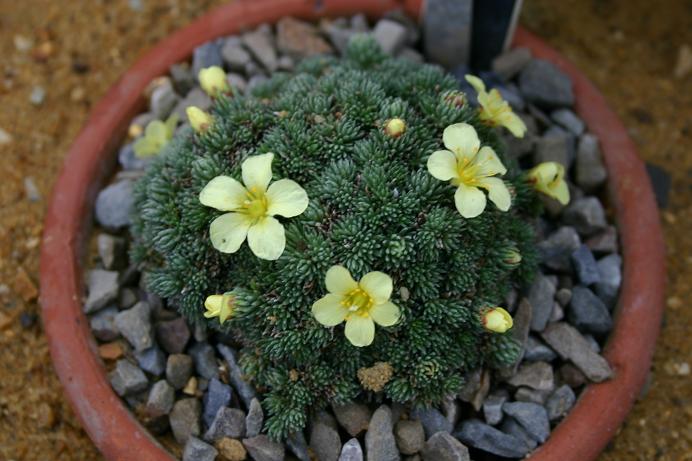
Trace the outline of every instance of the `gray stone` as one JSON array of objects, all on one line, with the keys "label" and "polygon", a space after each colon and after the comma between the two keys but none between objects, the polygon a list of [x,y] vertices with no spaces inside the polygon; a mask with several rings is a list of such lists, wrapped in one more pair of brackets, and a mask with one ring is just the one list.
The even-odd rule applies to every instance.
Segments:
[{"label": "gray stone", "polygon": [[198,437],[201,431],[200,424],[201,405],[199,400],[195,398],[188,398],[176,401],[169,416],[170,426],[176,441],[181,444],[186,444],[187,440],[192,436]]},{"label": "gray stone", "polygon": [[589,236],[605,229],[608,225],[603,207],[599,199],[592,196],[587,196],[572,201],[565,209],[563,216],[564,222],[574,227],[581,236]]},{"label": "gray stone", "polygon": [[530,450],[529,446],[521,439],[503,432],[476,419],[470,419],[463,422],[460,428],[455,431],[454,436],[466,445],[500,456],[511,458],[523,458]]},{"label": "gray stone", "polygon": [[508,102],[512,109],[516,111],[524,111],[526,103],[525,102],[515,85],[511,84],[505,86],[497,86],[495,87],[498,91],[504,100]]},{"label": "gray stone", "polygon": [[588,286],[600,281],[601,277],[596,262],[595,258],[590,249],[583,243],[575,252],[573,252],[571,257],[574,269],[578,279],[583,285]]},{"label": "gray stone", "polygon": [[183,99],[178,102],[174,109],[174,113],[177,114],[181,121],[187,121],[186,109],[189,107],[194,106],[206,111],[211,107],[212,103],[211,98],[199,87],[194,87]]},{"label": "gray stone", "polygon": [[191,436],[185,444],[182,461],[214,461],[218,455],[218,451],[212,446],[195,437]]},{"label": "gray stone", "polygon": [[358,439],[352,438],[345,443],[342,448],[338,461],[363,461],[364,458],[362,449]]},{"label": "gray stone", "polygon": [[[472,405],[476,411],[480,411],[483,402],[489,390],[490,384],[490,376],[487,370],[478,369],[465,376],[466,382],[460,390],[458,394],[459,399]],[[451,433],[451,428],[447,431]]]},{"label": "gray stone", "polygon": [[248,82],[246,91],[248,92],[252,92],[255,88],[263,84],[269,80],[266,76],[262,75],[253,75]]},{"label": "gray stone", "polygon": [[246,414],[241,410],[236,408],[220,407],[212,423],[204,435],[204,439],[209,442],[216,442],[224,437],[235,438],[237,439],[245,436],[245,422]]},{"label": "gray stone", "polygon": [[257,398],[253,398],[251,402],[249,407],[248,412],[246,419],[246,437],[253,437],[257,435],[261,432],[264,420],[264,415],[262,407],[260,402]]},{"label": "gray stone", "polygon": [[310,433],[310,447],[320,461],[337,461],[341,450],[341,442],[338,432],[335,427],[323,421],[317,420],[312,426]]},{"label": "gray stone", "polygon": [[613,325],[612,319],[606,306],[601,299],[594,294],[590,289],[582,286],[577,286],[573,288],[573,293],[567,316],[570,323],[584,333],[604,334],[610,331]]},{"label": "gray stone", "polygon": [[514,418],[529,434],[533,439],[541,443],[545,442],[550,434],[550,426],[547,413],[544,407],[536,403],[524,402],[508,402],[503,405],[503,411],[508,415]]},{"label": "gray stone", "polygon": [[353,437],[368,429],[369,422],[371,418],[372,413],[367,405],[353,402],[342,405],[334,405],[333,410],[337,420],[342,427]]},{"label": "gray stone", "polygon": [[406,27],[395,21],[388,19],[382,19],[377,22],[373,32],[373,35],[383,52],[392,55],[396,54],[406,43],[407,35]]},{"label": "gray stone", "polygon": [[549,420],[552,422],[558,421],[570,411],[576,401],[576,397],[569,385],[565,384],[555,390],[547,400],[546,404],[546,408]]},{"label": "gray stone", "polygon": [[439,432],[428,439],[421,451],[423,461],[471,461],[467,447],[447,432]]},{"label": "gray stone", "polygon": [[393,431],[392,416],[390,408],[385,405],[381,405],[374,413],[365,436],[365,442],[368,461],[399,461],[400,457]]},{"label": "gray stone", "polygon": [[546,326],[552,311],[553,307],[556,288],[555,284],[546,276],[539,272],[533,282],[529,290],[528,297],[528,301],[532,307],[531,322],[531,331],[542,331]]},{"label": "gray stone", "polygon": [[115,318],[119,311],[116,307],[112,306],[99,311],[90,318],[90,327],[94,337],[101,341],[109,342],[117,339],[119,335],[119,331],[115,323]]},{"label": "gray stone", "polygon": [[493,392],[485,399],[483,406],[483,412],[486,423],[494,426],[500,423],[503,415],[502,410],[502,405],[506,402],[508,397],[506,392]]},{"label": "gray stone", "polygon": [[581,244],[581,240],[577,232],[573,227],[567,226],[563,226],[553,233],[546,239],[538,243],[537,248],[540,259],[543,265],[553,270],[561,272],[570,272],[572,268],[571,259],[572,254]]},{"label": "gray stone", "polygon": [[223,67],[223,61],[220,50],[219,44],[216,42],[208,42],[198,47],[193,51],[192,64],[193,77],[198,78],[200,70],[213,66]]},{"label": "gray stone", "polygon": [[235,357],[235,352],[227,346],[223,344],[219,344],[217,347],[220,353],[227,363],[229,368],[229,377],[232,385],[238,393],[242,401],[247,408],[250,406],[252,399],[256,397],[256,393],[253,387],[244,379],[242,370],[239,366]]},{"label": "gray stone", "polygon": [[125,359],[117,360],[115,369],[109,373],[109,379],[112,386],[118,395],[123,396],[130,395],[145,390],[148,384],[148,381],[144,373],[135,365]]},{"label": "gray stone", "polygon": [[419,420],[422,424],[425,431],[426,439],[429,438],[436,433],[441,431],[450,432],[453,430],[453,425],[441,412],[436,409],[431,407],[432,408],[422,408],[411,410],[411,418]]},{"label": "gray stone", "polygon": [[174,319],[158,322],[155,327],[156,331],[156,337],[158,342],[164,350],[170,354],[178,354],[184,351],[186,345],[190,337],[190,331],[188,325],[182,317],[178,317]]},{"label": "gray stone", "polygon": [[333,24],[330,24],[326,26],[325,32],[330,41],[336,49],[341,55],[345,54],[349,43],[352,37],[358,33],[357,31],[351,29],[347,29],[339,27]]},{"label": "gray stone", "polygon": [[593,236],[586,241],[587,246],[596,254],[599,255],[614,253],[618,251],[618,236],[616,228],[613,226],[608,226],[605,230]]},{"label": "gray stone", "polygon": [[524,355],[522,360],[536,362],[541,361],[546,362],[550,362],[556,358],[557,354],[551,349],[537,339],[532,336],[528,340]]},{"label": "gray stone", "polygon": [[206,342],[200,342],[202,343],[197,343],[188,350],[189,355],[192,357],[197,375],[210,380],[219,376],[219,371],[214,350],[213,347]]},{"label": "gray stone", "polygon": [[450,69],[462,64],[467,64],[470,57],[472,16],[473,2],[469,0],[429,0],[424,3],[424,9],[421,16],[423,20],[423,41],[425,54],[429,60]]},{"label": "gray stone", "polygon": [[418,64],[422,64],[425,60],[422,54],[415,49],[407,47],[401,50],[397,55],[397,58],[412,62]]},{"label": "gray stone", "polygon": [[142,351],[135,352],[135,357],[141,369],[155,376],[160,376],[164,373],[166,365],[166,356],[162,350],[156,345]]},{"label": "gray stone", "polygon": [[95,216],[98,223],[105,228],[109,230],[118,230],[131,224],[131,216],[134,204],[133,189],[133,181],[125,179],[109,185],[100,191],[97,197],[95,207]]},{"label": "gray stone", "polygon": [[570,387],[574,389],[578,388],[586,384],[587,380],[586,376],[576,367],[570,363],[564,363],[558,370],[558,374],[560,381],[565,383]]},{"label": "gray stone", "polygon": [[572,290],[568,288],[561,288],[556,292],[555,296],[555,300],[560,304],[560,306],[564,307],[568,305],[571,299],[572,295]]},{"label": "gray stone", "polygon": [[570,140],[566,133],[557,131],[549,133],[547,131],[543,136],[537,139],[536,148],[534,156],[534,163],[539,164],[545,162],[556,162],[561,164],[567,169],[570,165],[569,144]]},{"label": "gray stone", "polygon": [[[319,33],[316,27],[312,24],[289,16],[285,16],[278,21],[276,25],[277,36],[276,43],[280,52],[293,58],[300,59],[310,56],[325,54],[330,54],[334,51],[323,37]],[[280,60],[277,64],[280,69]]]},{"label": "gray stone", "polygon": [[160,380],[153,385],[148,396],[146,406],[146,411],[148,416],[154,418],[169,414],[171,412],[175,399],[175,390],[164,380]]},{"label": "gray stone", "polygon": [[234,94],[242,94],[246,92],[247,86],[247,82],[244,77],[238,74],[234,73],[227,73],[227,81],[233,90]]},{"label": "gray stone", "polygon": [[505,80],[510,80],[522,70],[531,60],[532,56],[531,52],[528,48],[520,47],[518,48],[514,48],[499,55],[492,61],[491,68],[495,73]]},{"label": "gray stone", "polygon": [[542,333],[543,339],[565,360],[569,360],[590,380],[594,382],[602,382],[612,376],[612,371],[607,361],[601,356],[597,354],[591,349],[588,341],[572,326],[561,322],[549,325]]},{"label": "gray stone", "polygon": [[290,72],[294,70],[295,66],[295,62],[293,58],[292,57],[287,55],[282,55],[278,60],[277,67],[278,65],[278,70]]},{"label": "gray stone", "polygon": [[150,110],[155,119],[164,120],[170,115],[180,99],[173,88],[171,83],[165,83],[155,87],[152,92],[150,98]]},{"label": "gray stone", "polygon": [[579,140],[576,157],[576,166],[575,177],[577,185],[587,192],[593,192],[607,180],[607,173],[599,146],[598,140],[593,134],[584,134]]},{"label": "gray stone", "polygon": [[150,308],[147,302],[141,301],[131,308],[120,312],[115,316],[115,323],[121,335],[124,336],[136,351],[143,351],[153,346],[154,342],[152,327],[150,320]]},{"label": "gray stone", "polygon": [[552,112],[550,116],[554,121],[576,136],[580,136],[583,132],[585,127],[584,123],[571,109],[559,109]]},{"label": "gray stone", "polygon": [[184,62],[185,63],[177,63],[172,65],[169,70],[169,74],[176,92],[183,95],[188,93],[195,85],[195,77],[188,63]]},{"label": "gray stone", "polygon": [[192,359],[190,356],[183,354],[173,354],[168,357],[166,368],[166,378],[171,385],[177,390],[183,389],[192,375],[192,370],[193,366]]},{"label": "gray stone", "polygon": [[253,31],[242,34],[242,42],[259,63],[270,73],[274,72],[277,68],[278,64],[277,54],[273,42],[273,38],[270,30],[261,27]]},{"label": "gray stone", "polygon": [[[461,415],[460,403],[455,397],[454,395],[448,395],[442,400],[441,404],[441,409],[446,419],[454,425],[457,423]],[[483,399],[484,400],[488,392],[484,390]],[[479,406],[479,411],[482,406],[482,400]],[[488,382],[490,381],[488,378]]]},{"label": "gray stone", "polygon": [[601,281],[594,285],[594,289],[596,293],[604,302],[608,307],[612,308],[616,302],[619,290],[622,280],[622,273],[621,271],[622,259],[618,254],[613,254],[600,259],[597,263],[599,272],[601,275]]},{"label": "gray stone", "polygon": [[369,26],[367,18],[362,12],[351,17],[350,23],[350,27],[355,30],[359,32],[366,32],[369,30]]},{"label": "gray stone", "polygon": [[424,429],[420,421],[414,420],[401,420],[396,423],[395,428],[395,439],[400,452],[405,455],[411,455],[417,453],[423,448],[426,439]]},{"label": "gray stone", "polygon": [[285,442],[288,449],[297,457],[299,461],[311,461],[311,457],[308,450],[308,446],[302,431],[298,431],[291,434],[287,437]]},{"label": "gray stone", "polygon": [[504,418],[504,420],[500,428],[503,432],[522,440],[529,448],[531,450],[535,449],[538,445],[538,443],[515,419],[511,417]]},{"label": "gray stone", "polygon": [[519,75],[519,86],[525,98],[540,107],[547,108],[568,107],[574,105],[574,95],[572,89],[572,83],[569,77],[557,69],[553,64],[546,60],[534,59],[522,69]]},{"label": "gray stone", "polygon": [[244,71],[245,67],[252,59],[249,53],[244,49],[240,40],[238,37],[230,37],[225,40],[221,48],[221,55],[228,68],[232,71],[240,72]]},{"label": "gray stone", "polygon": [[261,434],[255,437],[241,440],[243,444],[254,461],[279,461],[283,460],[285,455],[284,446],[281,444],[273,441],[263,434]]},{"label": "gray stone", "polygon": [[97,248],[100,259],[106,269],[116,269],[124,267],[126,260],[126,244],[124,239],[105,233],[100,233],[97,238]]},{"label": "gray stone", "polygon": [[232,391],[230,386],[221,382],[217,378],[212,378],[209,382],[208,386],[203,398],[203,407],[202,420],[206,428],[211,426],[220,408],[228,406],[230,404],[232,396]]},{"label": "gray stone", "polygon": [[536,390],[547,391],[552,391],[554,388],[554,379],[552,367],[547,362],[532,362],[521,365],[517,374],[508,381],[508,383],[515,387],[526,386]]},{"label": "gray stone", "polygon": [[533,389],[529,387],[519,387],[514,395],[514,400],[521,402],[528,402],[543,405],[549,396],[551,391]]}]

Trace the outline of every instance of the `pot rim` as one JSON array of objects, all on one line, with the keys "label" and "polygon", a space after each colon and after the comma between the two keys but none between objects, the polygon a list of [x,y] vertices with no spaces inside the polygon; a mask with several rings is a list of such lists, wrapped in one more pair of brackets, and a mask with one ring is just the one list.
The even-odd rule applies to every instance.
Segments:
[{"label": "pot rim", "polygon": [[[161,41],[134,64],[110,89],[94,108],[86,124],[68,151],[62,170],[54,186],[45,220],[40,265],[40,300],[44,325],[55,369],[71,404],[86,431],[104,456],[111,461],[139,459],[170,461],[175,460],[135,418],[111,388],[86,316],[82,313],[84,256],[90,231],[95,197],[115,165],[115,153],[131,119],[144,107],[143,91],[152,79],[166,73],[170,65],[188,58],[196,46],[220,36],[233,34],[265,22],[273,23],[285,15],[312,20],[325,16],[340,16],[362,12],[371,17],[378,17],[388,10],[399,8],[416,17],[421,15],[423,0],[238,0],[212,10]],[[626,416],[646,381],[663,313],[665,280],[665,251],[658,211],[648,175],[625,128],[595,86],[568,60],[531,33],[518,27],[513,46],[529,47],[534,57],[549,60],[572,78],[576,102],[575,110],[599,139],[608,173],[608,193],[615,210],[623,257],[623,280],[613,330],[603,353],[615,371],[613,380],[587,386],[566,418],[555,428],[547,442],[528,457],[532,461],[593,461],[614,435]]]}]

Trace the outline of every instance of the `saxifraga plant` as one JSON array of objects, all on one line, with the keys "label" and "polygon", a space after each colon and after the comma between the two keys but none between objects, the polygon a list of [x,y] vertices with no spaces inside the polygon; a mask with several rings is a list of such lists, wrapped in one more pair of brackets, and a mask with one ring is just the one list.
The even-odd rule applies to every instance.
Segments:
[{"label": "saxifraga plant", "polygon": [[[511,316],[493,307],[502,304],[510,287],[528,283],[536,269],[532,221],[540,208],[531,182],[542,181],[538,174],[528,179],[515,162],[505,156],[491,116],[493,107],[506,119],[499,100],[481,99],[485,112],[470,106],[455,79],[437,67],[390,58],[369,38],[353,39],[344,58],[320,57],[304,60],[293,74],[278,73],[247,97],[234,95],[223,83],[216,93],[212,113],[190,113],[193,129],[186,129],[167,146],[137,185],[133,257],[143,271],[148,288],[163,298],[190,321],[233,335],[241,345],[241,364],[248,378],[263,394],[268,419],[264,430],[278,439],[306,426],[311,410],[361,399],[388,399],[417,406],[432,405],[459,391],[465,374],[481,366],[492,368],[515,362],[520,346],[503,332],[511,326]],[[298,216],[277,219],[285,230],[285,248],[275,260],[257,258],[246,242],[229,254],[216,250],[210,238],[210,223],[225,213],[200,202],[200,194],[213,179],[223,175],[240,181],[242,164],[248,159],[272,152],[273,182],[286,177],[300,185],[310,201]],[[393,286],[388,302],[396,308],[388,320],[377,325],[370,345],[356,344],[344,334],[345,323],[317,321],[312,306],[331,292],[325,285],[326,273],[334,266],[344,266],[357,281],[372,271],[385,274]],[[452,125],[476,132],[481,144],[494,150],[507,171],[495,178],[507,192],[506,212],[493,202],[492,190],[482,214],[465,218],[455,204],[455,194],[469,174],[436,172],[432,153],[443,149],[443,133]],[[341,294],[345,308],[366,309],[367,299]],[[220,318],[205,318],[205,301],[212,316],[226,309]],[[551,176],[553,186],[563,179]]]}]

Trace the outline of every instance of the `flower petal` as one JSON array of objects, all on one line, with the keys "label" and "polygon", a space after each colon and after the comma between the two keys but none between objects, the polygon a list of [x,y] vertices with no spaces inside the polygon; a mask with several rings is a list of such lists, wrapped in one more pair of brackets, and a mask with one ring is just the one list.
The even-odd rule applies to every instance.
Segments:
[{"label": "flower petal", "polygon": [[493,177],[483,179],[482,186],[487,189],[490,200],[502,211],[507,211],[511,205],[511,196],[507,187],[502,179]]},{"label": "flower petal", "polygon": [[252,251],[258,258],[268,260],[275,260],[279,258],[285,249],[285,233],[284,228],[279,221],[271,217],[265,217],[249,228],[247,236],[249,246]]},{"label": "flower petal", "polygon": [[372,307],[369,313],[374,321],[378,324],[385,327],[391,326],[397,323],[400,318],[400,310],[398,306],[389,301],[382,304],[377,304]]},{"label": "flower petal", "polygon": [[350,316],[348,320],[346,321],[345,334],[348,340],[356,347],[362,347],[370,345],[374,339],[375,328],[373,320],[369,317],[366,317],[355,314]]},{"label": "flower petal", "polygon": [[234,253],[239,249],[246,237],[251,223],[244,214],[237,213],[227,213],[218,217],[211,223],[209,231],[210,237],[214,248],[224,253]]},{"label": "flower petal", "polygon": [[471,125],[464,123],[458,123],[446,127],[443,133],[443,142],[446,148],[454,153],[459,160],[471,157],[477,153],[480,146],[480,141],[476,132],[475,128]]},{"label": "flower petal", "polygon": [[199,199],[202,204],[216,209],[222,211],[233,211],[240,209],[247,195],[247,191],[240,182],[228,176],[217,176],[210,181],[202,190],[199,195]]},{"label": "flower petal", "polygon": [[152,120],[147,126],[145,130],[145,137],[149,138],[159,143],[164,144],[168,139],[168,131],[167,127],[165,123],[159,120]]},{"label": "flower petal", "polygon": [[459,185],[454,197],[456,208],[464,218],[472,218],[481,214],[485,208],[486,204],[486,198],[484,193],[478,188],[471,186],[467,186],[463,183]]},{"label": "flower petal", "polygon": [[250,156],[244,161],[241,166],[243,183],[248,190],[255,189],[262,192],[266,191],[272,176],[271,166],[274,156],[273,152],[260,155]]},{"label": "flower petal", "polygon": [[360,288],[364,290],[373,300],[375,304],[382,304],[386,302],[390,299],[393,288],[393,282],[390,276],[378,271],[374,271],[368,273],[362,277],[359,283]]},{"label": "flower petal", "polygon": [[498,118],[498,122],[503,126],[509,130],[515,137],[519,138],[523,138],[527,130],[527,128],[524,122],[520,117],[510,110],[502,113]]},{"label": "flower petal", "polygon": [[437,179],[445,181],[458,177],[457,166],[457,160],[454,154],[447,150],[441,150],[433,153],[429,158],[427,162],[427,167],[430,174]]},{"label": "flower petal", "polygon": [[483,146],[474,159],[474,163],[479,166],[481,174],[484,175],[491,176],[497,174],[504,175],[507,171],[506,167],[504,166],[499,158],[492,148],[488,146]]},{"label": "flower petal", "polygon": [[312,313],[316,320],[321,324],[328,327],[334,326],[342,322],[350,311],[341,304],[342,296],[330,293],[312,304]]},{"label": "flower petal", "polygon": [[478,77],[470,74],[466,74],[465,77],[466,81],[479,93],[483,93],[486,92],[486,88],[484,82]]},{"label": "flower petal", "polygon": [[271,184],[268,189],[266,195],[268,202],[268,206],[267,213],[271,216],[278,215],[289,218],[299,215],[304,212],[308,205],[309,201],[306,191],[294,181],[287,179],[281,179]]},{"label": "flower petal", "polygon": [[570,195],[569,188],[567,182],[563,180],[559,180],[552,188],[552,196],[557,200],[563,205],[567,205],[570,200]]},{"label": "flower petal", "polygon": [[339,265],[335,265],[328,270],[325,277],[325,282],[327,290],[331,293],[342,295],[344,295],[358,288],[358,284],[352,277],[349,271],[344,267]]}]

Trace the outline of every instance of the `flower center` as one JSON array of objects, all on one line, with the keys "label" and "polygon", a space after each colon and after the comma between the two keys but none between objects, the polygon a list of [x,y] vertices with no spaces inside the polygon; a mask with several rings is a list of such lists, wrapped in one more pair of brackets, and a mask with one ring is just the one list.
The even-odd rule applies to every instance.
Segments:
[{"label": "flower center", "polygon": [[452,184],[456,186],[462,183],[468,186],[477,186],[479,183],[478,179],[479,177],[479,166],[474,163],[472,159],[464,158],[457,162],[457,170],[458,178],[452,179]]},{"label": "flower center", "polygon": [[248,190],[246,199],[243,203],[241,212],[247,215],[255,221],[267,215],[268,203],[265,192],[254,187]]},{"label": "flower center", "polygon": [[341,303],[353,314],[348,314],[350,315],[355,314],[364,317],[369,316],[369,311],[372,307],[374,303],[371,297],[363,290],[358,287],[347,294]]}]

